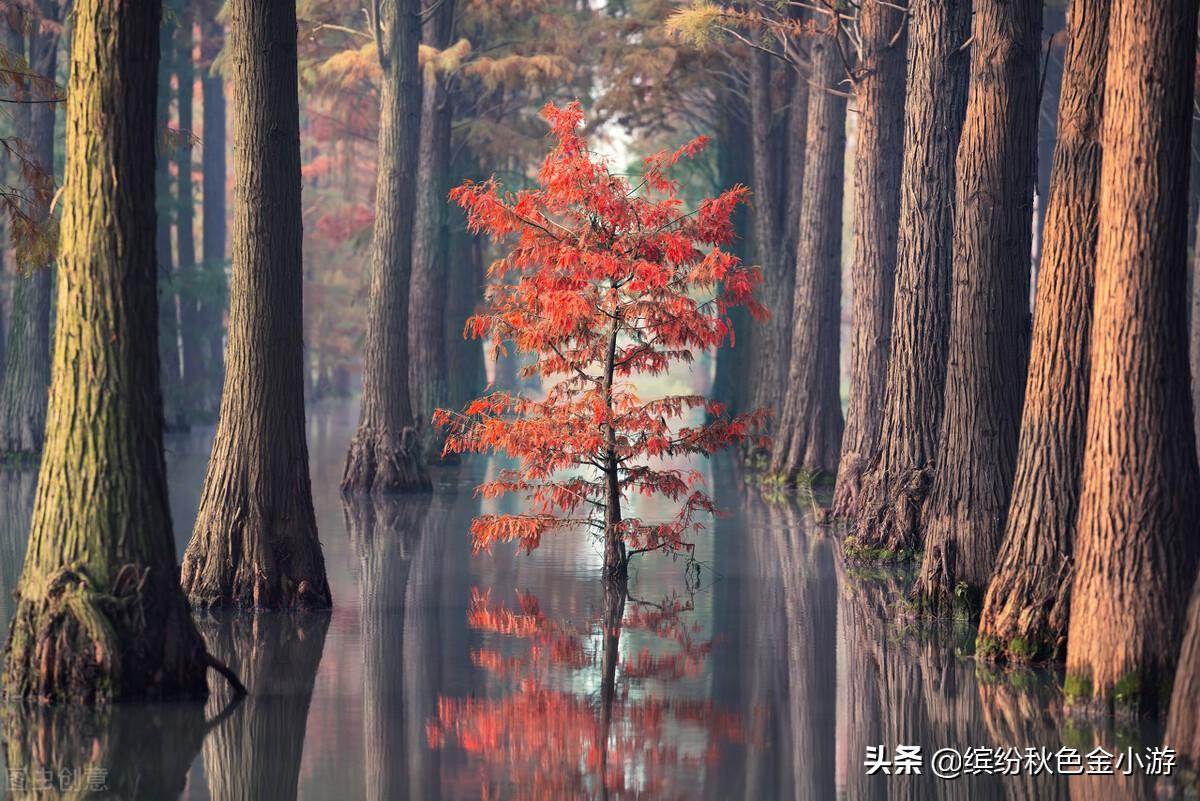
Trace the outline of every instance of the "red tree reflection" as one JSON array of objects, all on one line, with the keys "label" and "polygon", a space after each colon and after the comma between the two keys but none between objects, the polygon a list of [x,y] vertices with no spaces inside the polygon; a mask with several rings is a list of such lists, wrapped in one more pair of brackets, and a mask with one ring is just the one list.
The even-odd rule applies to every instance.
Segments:
[{"label": "red tree reflection", "polygon": [[514,606],[493,599],[491,591],[474,590],[468,614],[469,626],[484,634],[485,646],[471,652],[472,663],[493,675],[498,686],[495,697],[439,698],[437,715],[428,723],[427,734],[432,748],[459,747],[468,754],[472,771],[462,779],[479,783],[481,797],[555,801],[569,799],[684,798],[687,779],[717,759],[723,744],[744,742],[750,737],[739,716],[687,696],[686,680],[699,674],[714,642],[699,639],[697,627],[690,621],[691,603],[674,598],[656,605],[630,599],[624,585],[606,585],[601,616],[576,624],[546,616],[536,596],[518,592]]}]

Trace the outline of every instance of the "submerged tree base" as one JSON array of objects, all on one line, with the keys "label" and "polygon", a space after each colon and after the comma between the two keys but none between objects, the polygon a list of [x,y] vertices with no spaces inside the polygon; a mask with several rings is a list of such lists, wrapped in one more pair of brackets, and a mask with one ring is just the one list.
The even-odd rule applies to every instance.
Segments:
[{"label": "submerged tree base", "polygon": [[1063,555],[1056,573],[1037,569],[1037,565],[1026,565],[1011,571],[996,572],[988,587],[978,637],[977,654],[987,661],[1017,665],[1044,663],[1059,663],[1065,660],[1072,573],[1071,559]]},{"label": "submerged tree base", "polygon": [[432,482],[422,463],[418,433],[411,427],[404,427],[397,437],[388,430],[362,426],[357,432],[350,446],[341,486],[342,493],[375,492],[380,493],[426,492],[432,490]]},{"label": "submerged tree base", "polygon": [[852,520],[858,515],[859,503],[868,466],[868,461],[856,453],[845,455],[839,467],[831,508],[831,516],[840,520]]},{"label": "submerged tree base", "polygon": [[128,563],[119,570],[111,588],[99,589],[82,566],[61,569],[47,579],[37,597],[20,597],[11,627],[3,683],[6,697],[13,699],[90,704],[143,699],[205,698],[207,694],[206,671],[213,663],[174,584],[175,576],[153,575],[149,569]]},{"label": "submerged tree base", "polygon": [[931,488],[933,471],[930,465],[881,474],[877,471],[869,471],[864,476],[858,502],[858,512],[854,525],[855,532],[853,548],[847,548],[847,557],[859,562],[881,562],[908,561],[918,557],[923,540],[921,533],[921,513],[924,502]]}]

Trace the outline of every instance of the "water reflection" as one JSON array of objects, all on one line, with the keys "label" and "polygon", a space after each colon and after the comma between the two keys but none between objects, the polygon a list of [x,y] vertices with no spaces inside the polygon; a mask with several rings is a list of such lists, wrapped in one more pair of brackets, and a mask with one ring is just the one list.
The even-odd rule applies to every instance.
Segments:
[{"label": "water reflection", "polygon": [[250,693],[230,708],[230,690],[223,682],[215,682],[206,709],[215,722],[203,745],[203,765],[212,801],[295,801],[306,725],[317,670],[320,663],[329,622],[328,613],[236,613],[219,616],[203,616],[197,621],[209,651],[235,671]]},{"label": "water reflection", "polygon": [[[433,497],[342,500],[336,487],[357,417],[350,403],[314,409],[309,428],[314,498],[335,607],[326,617],[221,614],[198,621],[211,648],[239,670],[252,695],[226,711],[223,682],[207,708],[124,708],[99,712],[3,709],[4,755],[13,769],[107,768],[110,798],[468,801],[476,799],[769,799],[773,801],[995,799],[1152,799],[1168,790],[1143,777],[967,776],[949,782],[928,776],[867,775],[862,765],[868,745],[920,744],[927,758],[938,747],[1103,747],[1112,752],[1159,742],[1153,726],[1088,726],[1063,718],[1055,676],[1043,673],[999,675],[974,663],[970,628],[915,628],[904,613],[908,576],[842,568],[839,531],[813,524],[810,504],[762,496],[731,461],[713,460],[705,469],[718,505],[730,511],[696,539],[700,586],[689,586],[681,561],[641,557],[624,592],[599,582],[600,552],[587,536],[555,536],[530,557],[505,546],[472,558],[468,523],[486,505],[471,490],[496,463],[477,458],[438,473]],[[0,472],[0,612],[7,624],[33,505],[35,471]],[[211,430],[170,437],[168,459],[177,547],[187,542],[202,483]],[[636,513],[650,520],[665,511],[640,498]],[[58,798],[61,794],[7,793],[0,785],[0,798]]]}]

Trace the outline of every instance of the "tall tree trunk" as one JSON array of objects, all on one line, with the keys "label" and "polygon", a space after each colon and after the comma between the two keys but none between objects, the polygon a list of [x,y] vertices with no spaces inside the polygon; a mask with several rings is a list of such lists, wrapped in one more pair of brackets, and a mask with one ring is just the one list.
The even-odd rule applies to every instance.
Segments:
[{"label": "tall tree trunk", "polygon": [[[446,74],[439,71],[435,62],[424,67],[411,285],[410,310],[408,326],[409,382],[414,415],[422,452],[433,461],[440,457],[444,430],[431,425],[434,409],[448,406],[447,346],[444,321],[446,311],[449,259],[448,203],[452,109],[452,95],[448,90]],[[440,51],[451,43],[455,13],[454,0],[442,0],[424,23],[424,43]]]},{"label": "tall tree trunk", "polygon": [[933,486],[923,514],[926,541],[922,570],[914,593],[935,613],[962,608],[962,600],[977,614],[1002,536],[1014,473],[1029,342],[1029,283],[1032,201],[1035,184],[1038,82],[1042,0],[978,0],[975,5],[971,60],[972,77],[965,123],[958,153],[951,328],[943,420]]},{"label": "tall tree trunk", "polygon": [[771,56],[757,51],[751,55],[750,86],[752,166],[754,196],[752,206],[755,253],[764,275],[764,303],[771,315],[770,319],[755,329],[751,344],[750,363],[754,382],[751,407],[769,407],[777,415],[781,412],[784,398],[783,383],[787,376],[795,273],[792,262],[794,255],[782,253],[779,200],[780,165],[777,159],[772,134],[775,116],[771,94]]},{"label": "tall tree trunk", "polygon": [[[192,147],[185,141],[174,152],[176,170],[174,203],[177,258],[176,282],[181,340],[183,397],[186,401],[184,416],[188,423],[209,417],[211,410],[205,408],[205,384],[207,369],[204,359],[198,295],[201,282],[197,280],[197,271],[194,225],[193,156]],[[179,10],[177,27],[175,31],[175,69],[178,110],[177,124],[182,136],[188,136],[194,132],[193,112],[195,65],[193,60],[195,13],[194,3],[185,3]]]},{"label": "tall tree trunk", "polygon": [[177,210],[171,200],[170,158],[174,144],[168,134],[171,121],[171,79],[176,53],[173,25],[165,24],[160,31],[161,62],[159,67],[158,82],[156,145],[158,152],[155,179],[155,194],[158,213],[156,220],[155,238],[159,277],[159,346],[165,429],[169,431],[187,430],[181,373],[175,272],[171,232],[171,222]]},{"label": "tall tree trunk", "polygon": [[343,492],[429,491],[431,483],[422,463],[419,439],[414,429],[410,398],[408,351],[409,285],[414,228],[415,184],[421,108],[421,92],[418,53],[421,30],[421,0],[391,0],[382,4],[376,35],[383,76],[381,80],[374,238],[370,282],[362,400],[358,427],[348,453],[342,483]]},{"label": "tall tree trunk", "polygon": [[28,550],[6,654],[3,684],[10,697],[79,702],[206,695],[205,666],[208,658],[178,584],[161,436],[154,237],[154,131],[160,4],[81,0],[75,6],[67,107],[67,134],[57,313],[47,431]]},{"label": "tall tree trunk", "polygon": [[455,224],[452,231],[450,247],[452,279],[449,286],[445,321],[449,383],[448,394],[450,408],[457,409],[478,396],[487,383],[486,367],[483,347],[479,340],[463,336],[465,321],[483,301],[483,290],[485,285],[482,242],[466,228],[465,220],[460,211],[451,210]]},{"label": "tall tree trunk", "polygon": [[193,533],[182,562],[182,585],[192,598],[204,604],[265,608],[324,608],[331,602],[311,497],[303,392],[301,202],[295,0],[235,0],[229,5],[231,82],[234,87],[235,199],[229,338],[220,415]]},{"label": "tall tree trunk", "polygon": [[[13,291],[9,332],[0,397],[0,452],[11,459],[35,459],[42,449],[46,423],[47,393],[50,380],[50,316],[52,296],[52,265],[36,266],[28,276],[17,276]],[[18,118],[29,120],[27,130],[18,134],[28,140],[31,159],[42,172],[54,176],[54,159],[56,103],[35,103]],[[53,79],[57,73],[58,32],[35,24],[28,37],[29,47],[28,64],[36,74]],[[63,8],[56,3],[41,2],[40,10],[49,23],[56,23]],[[30,211],[34,220],[44,225],[49,219],[49,202],[38,201]]]},{"label": "tall tree trunk", "polygon": [[846,100],[838,87],[846,71],[838,51],[840,29],[830,20],[830,30],[811,39],[809,46],[813,90],[807,93],[808,104],[804,178],[799,205],[799,235],[796,255],[790,355],[782,412],[775,427],[771,471],[794,479],[800,474],[836,474],[843,428],[839,378],[841,255]]},{"label": "tall tree trunk", "polygon": [[849,519],[856,513],[863,472],[878,450],[890,347],[900,201],[901,159],[895,157],[903,148],[905,82],[906,12],[880,0],[865,0],[859,8],[860,62],[856,70],[855,95],[858,117],[854,183],[854,261],[851,274],[852,304],[849,401],[833,504],[834,515]]},{"label": "tall tree trunk", "polygon": [[[1068,635],[1067,674],[1068,701],[1154,710],[1167,702],[1164,691],[1173,674],[1200,546],[1195,535],[1200,490],[1187,380],[1186,318],[1188,138],[1193,99],[1197,5],[1195,0],[1164,0],[1154,3],[1113,0],[1105,84],[1100,191],[1088,417]],[[1197,661],[1187,661],[1179,684],[1189,703],[1197,698],[1187,689]]]},{"label": "tall tree trunk", "polygon": [[955,162],[965,109],[968,57],[962,47],[969,35],[970,0],[915,0],[910,7],[899,232],[896,262],[894,308],[879,451],[863,480],[853,542],[848,544],[847,556],[859,559],[908,557],[921,546],[920,511],[929,487],[942,413],[947,350]]},{"label": "tall tree trunk", "polygon": [[1088,341],[1091,322],[1101,160],[1100,140],[1109,8],[1108,0],[1073,0],[1070,7],[1069,32],[1058,116],[1061,135],[1055,151],[1034,320],[1032,344],[1015,477],[1003,542],[985,598],[979,633],[979,654],[1016,661],[1060,659],[1065,655],[1073,545],[1086,426],[1088,389]]},{"label": "tall tree trunk", "polygon": [[213,73],[212,66],[224,43],[224,29],[216,18],[221,0],[207,0],[202,7],[201,28],[202,110],[202,270],[205,293],[201,308],[200,332],[203,361],[207,371],[202,387],[204,398],[201,404],[205,417],[215,416],[220,404],[220,388],[223,382],[223,320],[227,298],[226,275],[226,113],[225,86],[223,76]]}]

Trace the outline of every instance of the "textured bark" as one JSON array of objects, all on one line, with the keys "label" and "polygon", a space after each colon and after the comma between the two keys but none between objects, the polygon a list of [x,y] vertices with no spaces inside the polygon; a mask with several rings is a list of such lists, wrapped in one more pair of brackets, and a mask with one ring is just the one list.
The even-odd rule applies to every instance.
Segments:
[{"label": "textured bark", "polygon": [[807,134],[804,160],[806,165],[799,205],[799,236],[796,255],[791,340],[783,406],[775,430],[770,471],[793,480],[801,474],[836,474],[843,431],[839,378],[841,255],[846,98],[833,92],[846,73],[834,35],[820,35],[810,40],[811,79],[817,88],[808,93]]},{"label": "textured bark", "polygon": [[111,0],[79,0],[75,8],[67,107],[66,160],[51,390],[46,440],[16,614],[10,632],[3,683],[9,697],[80,702],[206,695],[206,653],[178,584],[161,440],[162,414],[158,378],[153,188],[159,3],[130,4]]},{"label": "textured bark", "polygon": [[1065,657],[1074,534],[1088,405],[1088,354],[1098,216],[1098,191],[1101,161],[1100,136],[1106,58],[1109,2],[1105,0],[1074,0],[1070,7],[1069,33],[1058,116],[1060,137],[1054,157],[1029,364],[1015,478],[1003,541],[984,601],[979,634],[980,654],[1020,662]]},{"label": "textured bark", "polygon": [[[1200,283],[1197,279],[1200,275],[1200,246],[1195,246],[1192,259],[1190,280],[1189,355],[1193,411],[1193,427],[1198,439],[1197,445],[1200,449]],[[1195,230],[1200,233],[1200,209],[1197,209]],[[1200,243],[1200,236],[1195,240]]]},{"label": "textured bark", "polygon": [[220,7],[220,0],[208,0],[202,6],[201,31],[201,75],[203,136],[202,145],[202,265],[206,294],[200,308],[201,347],[207,375],[200,389],[206,392],[202,407],[205,416],[216,414],[220,401],[219,393],[223,382],[223,323],[227,297],[226,274],[226,110],[224,78],[212,73],[212,65],[224,44],[224,31],[216,16]]},{"label": "textured bark", "polygon": [[1014,473],[1029,343],[1028,283],[1033,191],[1035,186],[1038,81],[1042,0],[979,0],[975,6],[972,51],[972,77],[965,123],[958,155],[950,351],[946,378],[945,407],[933,484],[923,515],[926,542],[922,568],[914,592],[932,614],[962,610],[965,604],[976,615],[1002,539]]},{"label": "textured bark", "polygon": [[[207,617],[199,624],[210,651],[236,671],[251,691],[246,699],[229,710],[205,737],[203,748],[204,771],[211,801],[296,801],[309,707],[329,625],[328,614],[302,612],[277,615],[268,614]],[[206,717],[217,720],[229,702],[227,693],[214,693],[207,703]]]},{"label": "textured bark", "polygon": [[[448,76],[431,63],[424,68],[412,263],[410,309],[408,325],[409,384],[416,427],[422,452],[435,461],[441,454],[444,430],[431,425],[435,409],[448,406],[447,343],[445,337],[449,259],[448,200],[451,147],[452,95],[447,89]],[[443,0],[424,23],[424,40],[427,45],[441,51],[451,43],[455,11],[454,0]]]},{"label": "textured bark", "polygon": [[1080,704],[1152,710],[1166,704],[1198,555],[1195,533],[1200,487],[1191,423],[1186,344],[1187,145],[1193,97],[1197,4],[1192,0],[1148,4],[1117,0],[1112,3],[1105,85],[1101,175],[1087,431],[1077,531],[1076,571],[1071,600],[1067,663],[1069,700]]},{"label": "textured bark", "polygon": [[220,415],[193,533],[183,558],[182,585],[195,602],[263,608],[328,608],[330,596],[311,498],[303,393],[301,208],[295,3],[272,0],[241,0],[231,3],[229,54],[234,97],[235,201],[229,331],[225,380]]},{"label": "textured bark", "polygon": [[379,40],[382,71],[374,233],[363,379],[363,393],[358,427],[348,453],[342,481],[342,492],[379,492],[428,491],[432,487],[423,465],[411,410],[407,342],[409,298],[421,98],[418,56],[421,29],[419,0],[386,0],[381,8]]},{"label": "textured bark", "polygon": [[[0,396],[0,451],[6,458],[32,459],[42,450],[46,421],[47,394],[50,378],[50,320],[53,266],[45,265],[34,269],[30,275],[16,277],[11,301],[10,324]],[[42,172],[53,175],[54,159],[56,103],[33,103],[27,112],[18,115],[19,120],[28,119],[28,130],[18,132],[18,136],[27,139],[30,149],[29,156]],[[57,70],[58,32],[35,26],[28,36],[29,47],[28,60],[30,68],[39,75],[54,78]],[[52,23],[60,17],[63,9],[56,3],[42,2],[40,10]],[[48,204],[38,203],[31,211],[31,216],[38,221],[47,220],[49,213]]]},{"label": "textured bark", "polygon": [[967,0],[914,0],[910,9],[899,236],[897,247],[894,309],[879,452],[863,480],[854,541],[846,554],[854,559],[907,556],[921,546],[920,511],[929,488],[942,414],[947,351],[955,161],[965,111],[968,53],[961,48],[969,34],[970,4]]},{"label": "textured bark", "polygon": [[860,62],[856,70],[855,102],[858,112],[854,175],[854,260],[851,273],[852,297],[849,399],[833,504],[834,514],[841,519],[854,517],[864,469],[878,450],[890,347],[900,199],[901,161],[895,154],[902,152],[904,123],[906,20],[904,12],[880,0],[867,0],[859,7]]},{"label": "textured bark", "polygon": [[[772,134],[775,115],[771,94],[771,56],[755,51],[750,68],[751,154],[754,196],[752,209],[755,253],[764,277],[762,301],[770,313],[770,319],[755,327],[750,346],[750,373],[754,378],[751,408],[766,407],[778,416],[782,411],[785,396],[784,385],[789,367],[795,275],[793,253],[784,251],[780,203],[782,193],[786,210],[786,187],[781,190],[780,167]],[[789,115],[789,126],[807,126],[806,119],[799,113]]]}]

